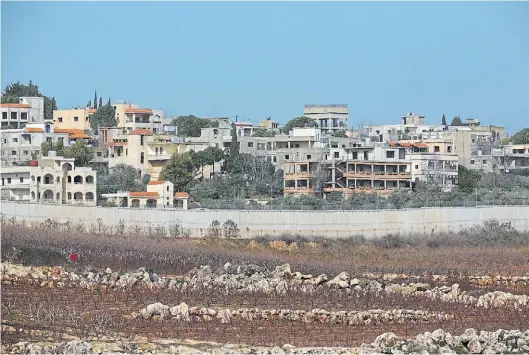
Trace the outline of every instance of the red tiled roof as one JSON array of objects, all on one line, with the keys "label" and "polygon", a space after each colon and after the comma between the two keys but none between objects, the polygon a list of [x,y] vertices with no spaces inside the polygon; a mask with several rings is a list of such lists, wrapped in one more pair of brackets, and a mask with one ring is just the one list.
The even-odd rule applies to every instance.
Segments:
[{"label": "red tiled roof", "polygon": [[56,133],[60,133],[77,134],[83,134],[85,133],[84,130],[78,129],[71,129],[59,128],[55,128],[54,131]]},{"label": "red tiled roof", "polygon": [[88,139],[92,138],[88,135],[84,133],[74,133],[70,135],[69,138],[74,139]]},{"label": "red tiled roof", "polygon": [[89,114],[90,113],[94,113],[98,110],[91,108],[93,109],[88,109]]},{"label": "red tiled roof", "polygon": [[125,111],[126,114],[152,114],[152,109],[148,108],[147,109],[137,108],[126,108]]},{"label": "red tiled roof", "polygon": [[129,192],[129,196],[132,197],[159,197],[159,193],[157,192],[150,192],[147,191],[143,192]]},{"label": "red tiled roof", "polygon": [[141,135],[152,136],[153,134],[153,132],[151,130],[142,128],[138,128],[129,133],[129,135]]},{"label": "red tiled roof", "polygon": [[7,103],[3,104],[0,104],[0,107],[5,108],[31,108],[31,105],[27,104],[8,103]]},{"label": "red tiled roof", "polygon": [[26,127],[26,132],[29,133],[42,133],[45,131],[41,128],[35,127],[28,127],[27,129]]},{"label": "red tiled roof", "polygon": [[174,197],[177,198],[188,198],[190,197],[189,193],[185,192],[176,192]]},{"label": "red tiled roof", "polygon": [[163,180],[155,180],[151,181],[147,184],[150,185],[156,185],[163,184],[167,181]]}]

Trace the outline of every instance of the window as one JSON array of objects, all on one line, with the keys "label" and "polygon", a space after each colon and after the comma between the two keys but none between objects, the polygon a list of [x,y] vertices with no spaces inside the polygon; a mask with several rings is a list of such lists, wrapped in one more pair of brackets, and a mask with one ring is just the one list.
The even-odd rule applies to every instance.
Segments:
[{"label": "window", "polygon": [[334,152],[334,158],[339,158],[339,152]]},{"label": "window", "polygon": [[287,153],[285,156],[285,160],[289,160],[289,156]]},{"label": "window", "polygon": [[17,120],[17,112],[11,112],[11,120]]},{"label": "window", "polygon": [[102,156],[102,152],[97,152],[97,156],[100,157]]},{"label": "window", "polygon": [[27,120],[28,118],[28,114],[26,112],[22,112],[24,113],[21,113],[21,120]]},{"label": "window", "polygon": [[4,141],[4,144],[7,144],[7,139],[2,140]]},{"label": "window", "polygon": [[440,147],[438,146],[434,146],[434,152],[440,152]]},{"label": "window", "polygon": [[144,152],[141,152],[140,161],[141,164],[145,163],[144,162]]},{"label": "window", "polygon": [[415,165],[415,169],[418,169],[420,167],[417,165]]},{"label": "window", "polygon": [[10,184],[11,184],[11,178],[7,178],[7,183]]},{"label": "window", "polygon": [[447,146],[447,152],[450,153],[452,152],[452,147],[451,146]]},{"label": "window", "polygon": [[58,122],[62,123],[63,121],[62,117],[58,117]]},{"label": "window", "polygon": [[18,138],[13,138],[12,141],[13,139],[13,143],[17,143],[18,142]]},{"label": "window", "polygon": [[307,160],[310,160],[311,159],[311,155],[307,155]]},{"label": "window", "polygon": [[143,146],[144,144],[144,137],[142,134],[140,137],[140,145]]},{"label": "window", "polygon": [[79,119],[76,115],[74,118],[74,122],[78,122]]},{"label": "window", "polygon": [[25,155],[29,155],[29,151],[28,150],[24,150],[23,153]]},{"label": "window", "polygon": [[86,123],[87,122],[89,122],[89,118],[87,115],[85,118]]},{"label": "window", "polygon": [[2,112],[2,119],[7,120],[7,112]]},{"label": "window", "polygon": [[358,152],[353,152],[352,156],[354,160],[358,159]]},{"label": "window", "polygon": [[273,156],[273,162],[276,162],[276,156]]},{"label": "window", "polygon": [[476,162],[473,160],[471,160],[471,164],[474,164]]},{"label": "window", "polygon": [[166,190],[169,191],[169,186],[168,187],[167,185]]},{"label": "window", "polygon": [[483,164],[487,165],[485,164],[487,164],[487,160],[483,160]]},{"label": "window", "polygon": [[13,155],[16,155],[16,151],[12,151],[11,154],[11,155],[15,156]]},{"label": "window", "polygon": [[20,177],[20,183],[24,183],[24,178],[22,177]]},{"label": "window", "polygon": [[296,148],[299,148],[301,146],[298,144],[294,144],[295,149]]},{"label": "window", "polygon": [[393,151],[387,151],[386,153],[386,157],[389,158],[394,158],[395,156],[395,152]]},{"label": "window", "polygon": [[253,147],[253,142],[248,142],[248,147],[251,148]]}]

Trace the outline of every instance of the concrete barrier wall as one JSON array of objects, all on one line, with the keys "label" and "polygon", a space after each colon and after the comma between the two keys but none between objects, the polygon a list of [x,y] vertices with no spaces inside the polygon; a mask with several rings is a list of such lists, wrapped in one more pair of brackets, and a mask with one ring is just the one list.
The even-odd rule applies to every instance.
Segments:
[{"label": "concrete barrier wall", "polygon": [[367,237],[374,237],[392,233],[396,234],[411,233],[424,233],[446,231],[456,231],[482,223],[487,220],[496,219],[503,223],[510,223],[513,228],[522,231],[527,231],[529,227],[529,206],[503,206],[426,208],[394,210],[346,211],[284,211],[228,210],[195,211],[147,209],[115,208],[32,204],[1,201],[1,211],[7,219],[14,217],[18,220],[39,221],[50,219],[63,223],[68,221],[76,223],[81,222],[87,225],[96,225],[100,223],[115,228],[121,220],[127,229],[135,226],[155,228],[161,226],[168,228],[178,223],[182,227],[189,230],[193,237],[205,236],[212,221],[216,220],[223,224],[228,218],[238,225],[241,237],[248,238],[269,234],[277,235],[282,233],[299,234],[305,236],[323,236],[331,238],[346,237],[354,235],[363,235]]}]

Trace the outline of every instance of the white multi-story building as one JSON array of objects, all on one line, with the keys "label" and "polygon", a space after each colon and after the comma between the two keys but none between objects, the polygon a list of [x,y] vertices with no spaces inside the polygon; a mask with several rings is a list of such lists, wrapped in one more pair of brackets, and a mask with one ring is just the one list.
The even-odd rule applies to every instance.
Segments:
[{"label": "white multi-story building", "polygon": [[333,133],[339,131],[344,131],[348,130],[348,106],[344,104],[334,105],[304,105],[304,116],[311,118],[315,121],[323,134]]},{"label": "white multi-story building", "polygon": [[47,157],[42,157],[39,162],[38,166],[10,167],[2,168],[0,172],[2,180],[2,198],[13,200],[25,200],[37,203],[70,204],[77,204],[93,206],[97,204],[96,185],[97,172],[87,167],[75,167],[74,159],[56,156],[54,151],[50,151]]},{"label": "white multi-story building", "polygon": [[51,142],[55,145],[61,139],[65,147],[70,145],[69,133],[55,132],[53,125],[43,124],[28,124],[25,128],[0,130],[0,141],[1,145],[0,154],[1,165],[24,164],[30,160],[35,160],[40,156],[41,144],[45,142]]}]

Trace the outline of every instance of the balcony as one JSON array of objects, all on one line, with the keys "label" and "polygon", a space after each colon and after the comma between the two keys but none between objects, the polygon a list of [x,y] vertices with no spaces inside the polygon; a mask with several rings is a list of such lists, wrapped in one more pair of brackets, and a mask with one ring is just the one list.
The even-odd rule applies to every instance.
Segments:
[{"label": "balcony", "polygon": [[153,160],[151,161],[158,160],[168,160],[171,158],[172,154],[168,153],[157,154],[153,153],[149,153],[148,155],[147,153],[147,160]]}]

